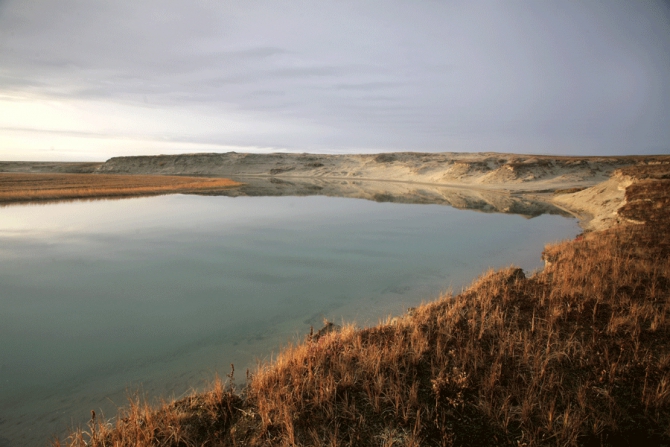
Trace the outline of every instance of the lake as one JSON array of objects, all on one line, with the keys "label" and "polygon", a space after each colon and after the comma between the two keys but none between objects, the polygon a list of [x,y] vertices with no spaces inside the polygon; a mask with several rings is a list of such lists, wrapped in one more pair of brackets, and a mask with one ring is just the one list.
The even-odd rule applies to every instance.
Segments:
[{"label": "lake", "polygon": [[580,232],[576,220],[547,214],[530,219],[517,215],[465,211],[442,205],[382,203],[367,200],[318,196],[296,197],[240,197],[173,195],[156,197],[0,207],[0,446],[44,445],[48,436],[89,420],[91,408],[110,417],[126,402],[126,394],[138,391],[149,396],[177,397],[206,385],[217,373],[223,377],[234,362],[240,383],[246,368],[254,366],[257,359],[267,360],[278,348],[322,326],[323,317],[338,324],[345,320],[360,326],[374,324],[451,289],[457,292],[488,268],[515,264],[529,271],[541,267],[540,253],[547,242],[570,238]]}]

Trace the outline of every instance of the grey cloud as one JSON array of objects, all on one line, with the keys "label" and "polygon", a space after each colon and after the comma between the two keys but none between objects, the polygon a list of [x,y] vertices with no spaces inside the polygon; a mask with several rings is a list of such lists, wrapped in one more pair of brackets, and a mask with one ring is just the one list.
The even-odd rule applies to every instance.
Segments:
[{"label": "grey cloud", "polygon": [[400,85],[396,83],[386,82],[365,82],[363,83],[337,84],[333,86],[334,89],[339,90],[347,90],[368,91],[380,89],[390,88],[395,87]]},{"label": "grey cloud", "polygon": [[9,0],[0,3],[0,91],[28,91],[48,97],[114,101],[198,110],[245,111],[261,124],[282,115],[319,131],[291,135],[215,134],[187,137],[205,141],[302,149],[337,150],[366,147],[381,150],[515,150],[529,152],[560,150],[566,153],[670,152],[670,24],[667,5],[663,1],[559,2],[403,2],[399,1],[343,2],[184,1],[92,2],[85,1]]}]

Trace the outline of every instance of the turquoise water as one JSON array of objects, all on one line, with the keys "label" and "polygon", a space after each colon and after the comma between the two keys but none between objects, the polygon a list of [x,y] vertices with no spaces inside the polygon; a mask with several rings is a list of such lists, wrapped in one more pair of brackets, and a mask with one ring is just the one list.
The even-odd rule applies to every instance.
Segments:
[{"label": "turquoise water", "polygon": [[239,372],[254,365],[255,359],[267,359],[281,346],[321,326],[322,318],[367,325],[438,296],[451,287],[456,292],[489,267],[503,267],[513,263],[527,270],[541,267],[540,254],[545,243],[575,236],[580,231],[574,219],[545,215],[530,220],[520,216],[463,211],[440,205],[408,205],[322,197],[209,197],[176,195],[122,200],[0,207],[0,441],[0,446],[41,445],[47,436],[86,421],[92,408],[111,416],[124,403],[126,392],[140,389],[149,396],[178,396],[211,380],[215,373],[227,374],[233,362]]}]

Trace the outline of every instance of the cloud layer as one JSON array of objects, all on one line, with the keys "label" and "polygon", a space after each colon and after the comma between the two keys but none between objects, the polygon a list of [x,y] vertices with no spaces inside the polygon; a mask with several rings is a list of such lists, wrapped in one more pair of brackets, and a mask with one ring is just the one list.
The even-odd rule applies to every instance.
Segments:
[{"label": "cloud layer", "polygon": [[422,151],[502,151],[577,154],[670,153],[670,13],[665,3],[614,1],[571,2],[303,1],[282,2],[221,0],[128,2],[71,0],[6,0],[0,3],[0,155],[6,159],[104,159],[112,155],[220,150],[273,150],[339,152],[403,150]]}]

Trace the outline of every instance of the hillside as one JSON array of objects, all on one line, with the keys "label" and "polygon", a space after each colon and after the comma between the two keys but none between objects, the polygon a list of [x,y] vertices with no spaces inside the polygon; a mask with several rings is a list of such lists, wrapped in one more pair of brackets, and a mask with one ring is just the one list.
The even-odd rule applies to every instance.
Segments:
[{"label": "hillside", "polygon": [[[150,156],[116,157],[110,159],[97,168],[97,172],[106,173],[223,176],[270,176],[283,179],[294,178],[325,178],[332,179],[397,181],[444,185],[465,185],[483,188],[501,188],[515,190],[536,190],[551,189],[560,184],[562,188],[590,186],[607,179],[613,170],[644,160],[648,161],[653,157],[567,157],[487,153],[418,153],[412,152],[357,155],[295,154],[288,153],[256,154],[230,152],[219,154],[194,154]],[[668,157],[659,156],[654,158],[663,159]]]}]

